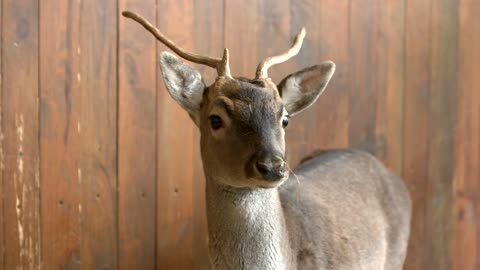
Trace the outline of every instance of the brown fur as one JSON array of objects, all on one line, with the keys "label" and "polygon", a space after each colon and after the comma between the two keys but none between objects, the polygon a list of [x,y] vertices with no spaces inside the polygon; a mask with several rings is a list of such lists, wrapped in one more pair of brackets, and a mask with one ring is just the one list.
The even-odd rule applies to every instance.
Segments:
[{"label": "brown fur", "polygon": [[406,248],[409,231],[411,205],[407,191],[401,179],[386,169],[381,163],[368,153],[354,150],[325,152],[303,163],[295,171],[298,181],[294,177],[279,189],[282,206],[292,239],[292,249],[296,250],[298,269],[401,269],[406,255]]}]

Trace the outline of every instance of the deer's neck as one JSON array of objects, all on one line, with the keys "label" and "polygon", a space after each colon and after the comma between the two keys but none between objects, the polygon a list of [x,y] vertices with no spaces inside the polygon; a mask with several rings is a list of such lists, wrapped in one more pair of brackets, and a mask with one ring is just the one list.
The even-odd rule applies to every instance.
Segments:
[{"label": "deer's neck", "polygon": [[292,254],[285,221],[277,189],[243,190],[223,187],[207,177],[207,214],[209,233],[209,245],[211,261],[215,269],[294,269],[291,258]]}]

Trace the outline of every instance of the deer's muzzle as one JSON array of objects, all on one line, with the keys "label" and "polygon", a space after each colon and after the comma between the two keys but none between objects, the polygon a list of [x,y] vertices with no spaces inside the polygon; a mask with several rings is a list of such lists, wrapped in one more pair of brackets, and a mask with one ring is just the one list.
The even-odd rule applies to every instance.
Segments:
[{"label": "deer's muzzle", "polygon": [[260,155],[257,159],[255,163],[255,169],[259,176],[265,180],[270,181],[278,181],[283,179],[286,175],[286,165],[284,159],[279,155]]}]

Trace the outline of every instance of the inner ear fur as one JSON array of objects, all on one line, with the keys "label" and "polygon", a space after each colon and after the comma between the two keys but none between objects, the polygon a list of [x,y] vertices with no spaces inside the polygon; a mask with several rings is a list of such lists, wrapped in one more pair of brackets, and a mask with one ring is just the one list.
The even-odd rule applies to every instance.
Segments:
[{"label": "inner ear fur", "polygon": [[312,105],[318,98],[325,89],[335,70],[335,64],[329,60],[318,65],[306,68],[292,74],[283,79],[278,86],[279,91],[282,98],[282,101],[287,111],[291,116],[302,111]]},{"label": "inner ear fur", "polygon": [[195,122],[197,122],[199,112],[205,86],[203,79],[199,71],[186,64],[171,53],[167,52],[162,52],[160,55],[160,67],[163,77],[164,82],[168,91],[172,97],[181,107],[187,111]]}]

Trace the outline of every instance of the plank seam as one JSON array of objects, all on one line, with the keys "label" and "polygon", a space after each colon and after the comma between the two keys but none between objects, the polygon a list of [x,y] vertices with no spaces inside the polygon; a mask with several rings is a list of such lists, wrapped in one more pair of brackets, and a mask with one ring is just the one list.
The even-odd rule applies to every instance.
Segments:
[{"label": "plank seam", "polygon": [[[428,41],[428,71],[428,83],[427,100],[429,101],[431,96],[432,86],[431,80],[432,78],[432,46],[433,37],[432,39],[433,24],[432,20],[433,6],[433,1],[429,1],[428,22],[429,26]],[[426,170],[426,177],[423,189],[425,193],[424,195],[428,194],[431,188],[429,167],[431,146],[430,142],[427,142],[426,147],[426,164],[425,162]],[[432,221],[426,218],[428,214],[429,198],[427,198],[423,206],[423,217],[425,221],[423,225],[423,233],[428,236],[429,228],[427,223]],[[426,249],[427,253],[424,255],[424,259],[423,263],[424,269],[429,269],[429,258],[432,254],[431,249],[427,247]],[[431,114],[430,101],[427,105],[429,107],[427,111],[427,116],[430,120]],[[431,130],[430,131],[431,126],[429,121],[426,123],[427,127],[427,136],[430,134]],[[425,244],[430,246],[431,242],[427,240],[429,242]]]},{"label": "plank seam", "polygon": [[41,44],[40,18],[41,12],[41,1],[39,0],[37,6],[37,69],[37,107],[37,116],[38,120],[37,126],[38,152],[38,160],[37,164],[38,176],[38,209],[39,227],[38,231],[39,235],[38,237],[39,241],[38,245],[39,249],[38,258],[39,256],[39,269],[42,269],[42,258],[43,254],[42,249],[43,237],[42,214],[42,204],[41,173],[40,169],[42,160],[41,159],[41,104],[40,100],[41,96],[41,58],[41,52],[40,48]]},{"label": "plank seam", "polygon": [[119,0],[117,0],[116,3],[116,64],[115,62],[116,68],[116,124],[116,162],[116,195],[115,202],[116,212],[115,216],[116,236],[116,251],[115,261],[117,269],[120,267],[120,263],[119,259],[120,255],[120,220],[119,222],[120,205],[119,201],[120,194],[119,190],[120,182],[119,180],[120,176],[120,172],[119,170],[120,166],[119,151],[120,147],[119,132],[120,118],[119,114],[120,102],[120,67],[119,69],[120,63],[120,23],[120,7]]},{"label": "plank seam", "polygon": [[406,38],[407,34],[406,32],[407,26],[406,28],[407,19],[406,21],[407,11],[407,0],[402,0],[402,24],[401,22],[402,27],[401,31],[402,35],[402,52],[401,61],[402,69],[401,82],[402,84],[400,88],[400,92],[399,103],[400,101],[399,109],[400,107],[399,124],[400,129],[399,140],[400,147],[399,156],[399,161],[398,174],[403,177],[404,169],[404,142],[405,120],[404,114],[405,112],[405,106],[406,100],[405,102],[406,93],[405,95],[406,83],[406,47],[407,49]]},{"label": "plank seam", "polygon": [[[155,157],[154,184],[154,221],[155,225],[154,234],[154,263],[155,269],[158,269],[158,214],[158,159],[158,137],[159,133],[158,114],[158,85],[158,78],[159,68],[158,64],[157,55],[159,48],[159,43],[155,41],[155,49],[154,53],[155,63],[155,71],[154,81],[155,91],[155,108],[154,110],[155,114],[154,118],[155,128],[155,137],[154,141],[155,147]],[[153,3],[155,4],[154,8],[155,20],[156,25],[159,25],[158,6],[158,0]]]},{"label": "plank seam", "polygon": [[2,240],[0,251],[0,257],[2,257],[1,263],[2,261],[1,269],[5,269],[5,257],[4,259],[6,245],[5,244],[5,211],[4,188],[4,183],[3,146],[3,135],[4,125],[3,121],[4,117],[3,108],[3,43],[4,45],[3,38],[3,2],[4,1],[0,0],[0,44],[1,42],[0,49],[0,102],[0,161],[0,189],[1,191],[0,196],[2,211],[1,221],[3,224],[1,228]]}]

